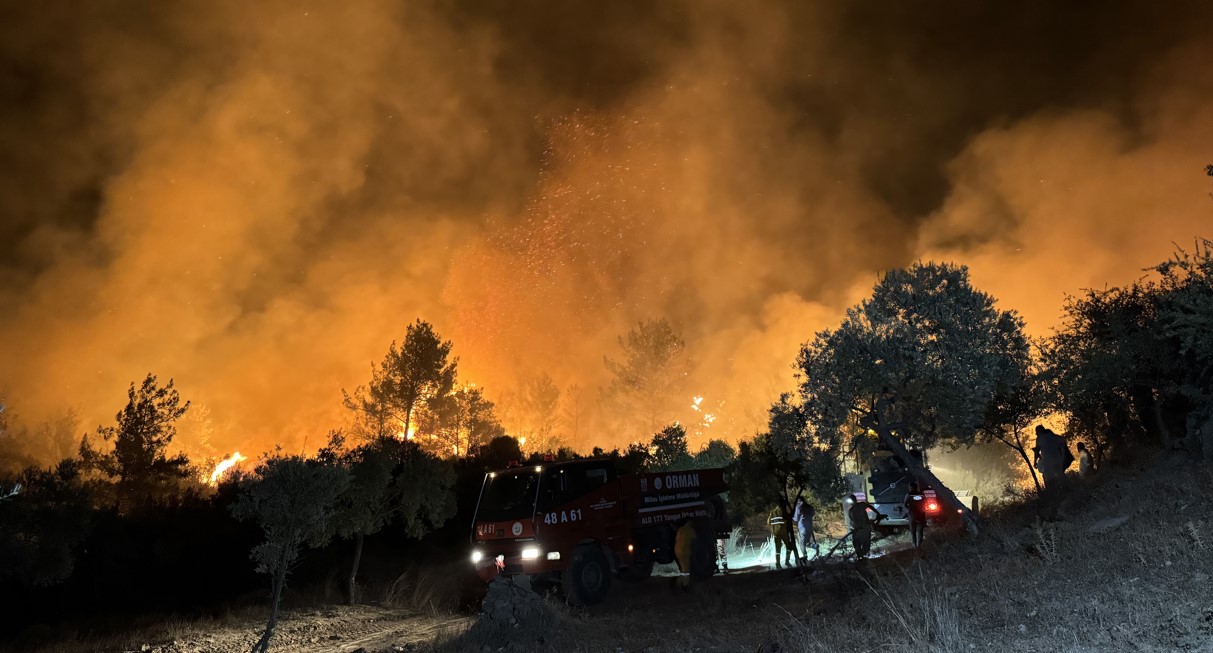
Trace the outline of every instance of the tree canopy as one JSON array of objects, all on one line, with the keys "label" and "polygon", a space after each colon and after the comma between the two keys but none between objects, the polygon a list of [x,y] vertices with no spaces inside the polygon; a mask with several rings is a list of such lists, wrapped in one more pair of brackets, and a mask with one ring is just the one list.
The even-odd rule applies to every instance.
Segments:
[{"label": "tree canopy", "polygon": [[[835,475],[828,466],[872,434],[912,465],[906,447],[925,449],[938,445],[962,446],[975,443],[998,391],[1016,385],[1031,354],[1021,318],[1014,312],[996,309],[994,298],[970,285],[967,267],[948,264],[917,263],[907,268],[889,271],[877,283],[871,296],[849,310],[838,328],[821,332],[802,347],[796,364],[800,373],[799,402],[772,409],[772,433],[797,427],[794,420],[802,420],[802,436],[797,444],[820,474]],[[939,486],[946,501],[958,504],[951,492]],[[826,458],[814,458],[814,452],[829,452]],[[925,469],[918,472],[940,485]]]},{"label": "tree canopy", "polygon": [[274,455],[263,460],[252,477],[246,481],[231,513],[238,519],[255,521],[265,533],[265,541],[253,549],[251,555],[258,572],[270,574],[272,582],[271,610],[266,630],[253,650],[266,651],[276,623],[282,592],[289,572],[305,547],[323,546],[333,537],[338,501],[349,485],[350,475],[348,468],[318,460],[308,460],[298,456]]},{"label": "tree canopy", "polygon": [[1201,451],[1200,423],[1208,421],[1213,403],[1213,299],[1213,258],[1210,254],[1210,241],[1200,240],[1191,254],[1179,248],[1171,259],[1152,268],[1159,276],[1120,287],[1089,291],[1066,300],[1064,324],[1042,346],[1042,361],[1052,401],[1067,418],[1070,432],[1095,444],[1097,453],[1106,448],[1111,456],[1126,445],[1157,443],[1169,448],[1180,444],[1178,434],[1186,431],[1187,447]]},{"label": "tree canopy", "polygon": [[693,466],[693,460],[688,451],[686,431],[679,423],[673,423],[655,434],[651,441],[650,452],[651,456],[648,465],[650,469],[658,471],[670,471],[687,469]]},{"label": "tree canopy", "polygon": [[428,406],[431,401],[447,397],[453,390],[457,373],[457,359],[450,357],[452,343],[441,339],[429,323],[419,319],[408,327],[403,343],[392,342],[387,353],[378,366],[372,366],[372,380],[368,386],[361,386],[352,393],[343,393],[346,407],[362,416],[361,430],[371,437],[383,437],[412,434],[417,410]]},{"label": "tree canopy", "polygon": [[140,506],[161,497],[190,475],[189,460],[184,454],[169,455],[168,448],[176,434],[176,422],[190,407],[189,401],[182,403],[171,379],[161,388],[155,376],[149,374],[138,387],[133,382],[128,389],[128,403],[116,416],[116,426],[98,426],[96,434],[113,448],[107,451],[95,448],[86,436],[81,443],[80,452],[85,465],[116,481],[117,500],[120,507]]},{"label": "tree canopy", "polygon": [[1014,384],[1030,350],[1021,319],[1014,311],[997,310],[992,297],[971,287],[966,267],[947,264],[915,264],[908,268],[889,271],[877,284],[871,297],[850,309],[840,327],[822,332],[802,347],[797,363],[801,374],[800,395],[807,422],[818,443],[837,448],[842,430],[857,420],[874,420],[896,432],[903,442],[924,449],[942,443],[961,445],[973,442],[984,419],[987,406],[1000,387]]}]

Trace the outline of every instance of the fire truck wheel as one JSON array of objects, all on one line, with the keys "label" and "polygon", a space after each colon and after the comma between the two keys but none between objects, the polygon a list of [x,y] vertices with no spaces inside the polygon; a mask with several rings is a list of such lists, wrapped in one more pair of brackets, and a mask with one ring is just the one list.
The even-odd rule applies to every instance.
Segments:
[{"label": "fire truck wheel", "polygon": [[609,590],[611,582],[611,573],[609,563],[599,547],[592,545],[582,545],[575,550],[570,565],[562,575],[562,584],[567,603],[575,606],[596,604],[604,598]]}]

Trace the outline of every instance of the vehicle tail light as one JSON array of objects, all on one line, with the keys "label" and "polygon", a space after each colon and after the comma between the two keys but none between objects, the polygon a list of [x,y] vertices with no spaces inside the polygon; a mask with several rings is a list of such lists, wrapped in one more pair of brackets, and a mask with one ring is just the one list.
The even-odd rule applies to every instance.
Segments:
[{"label": "vehicle tail light", "polygon": [[940,508],[937,502],[932,501],[927,503],[926,508],[927,512],[932,512],[930,513],[938,512]]}]

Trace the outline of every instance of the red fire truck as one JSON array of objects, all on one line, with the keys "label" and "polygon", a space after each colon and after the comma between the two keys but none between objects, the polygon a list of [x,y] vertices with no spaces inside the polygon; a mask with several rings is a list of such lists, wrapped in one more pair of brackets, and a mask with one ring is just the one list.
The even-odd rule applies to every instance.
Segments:
[{"label": "red fire truck", "polygon": [[689,564],[693,576],[709,576],[715,571],[715,539],[730,530],[722,495],[727,489],[726,471],[713,469],[619,475],[613,460],[592,459],[552,463],[490,472],[485,477],[473,522],[471,558],[478,574],[487,581],[501,575],[530,575],[534,580],[559,582],[569,603],[587,605],[600,601],[608,593],[613,575],[643,579],[651,573],[653,563],[668,563],[675,560],[675,532],[689,522],[696,534]]}]

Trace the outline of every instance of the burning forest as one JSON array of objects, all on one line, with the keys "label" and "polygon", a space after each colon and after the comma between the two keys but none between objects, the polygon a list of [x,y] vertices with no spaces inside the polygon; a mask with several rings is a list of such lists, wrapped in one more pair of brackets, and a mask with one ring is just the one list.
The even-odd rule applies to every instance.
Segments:
[{"label": "burning forest", "polygon": [[[528,651],[541,640],[558,650],[582,627],[629,633],[609,615],[589,627],[564,619],[568,610],[654,610],[643,590],[609,590],[611,580],[668,575],[690,597],[716,571],[779,564],[785,544],[800,552],[796,579],[823,579],[840,606],[869,590],[888,598],[902,591],[862,570],[866,591],[832,567],[834,551],[867,571],[861,516],[875,510],[873,567],[904,562],[921,544],[906,496],[933,505],[930,524],[975,536],[983,556],[1031,555],[1047,566],[1073,553],[1076,504],[1117,520],[1116,502],[1091,504],[1107,486],[1173,464],[1199,487],[1213,456],[1213,256],[1213,67],[1213,6],[1206,2],[976,5],[958,3],[844,4],[823,1],[524,2],[363,0],[337,4],[184,0],[172,3],[27,3],[0,9],[0,564],[9,613],[0,641],[25,650],[106,650],[152,615],[212,615],[235,606],[271,605],[258,639],[179,650],[312,649],[292,624],[305,605],[347,605],[335,619],[351,634],[380,617],[426,635],[409,644],[453,651],[502,641]],[[679,640],[668,648],[831,650],[787,641],[833,601],[790,593],[780,636]],[[1207,513],[1171,525],[1187,551],[1204,551]],[[513,627],[537,614],[562,625],[564,635]],[[524,576],[547,596],[483,582]],[[479,613],[481,621],[420,625],[408,620]],[[642,627],[622,648],[665,647]],[[688,496],[669,503],[654,485],[669,478]],[[1125,540],[1138,566],[1166,558]],[[947,544],[930,544],[960,568],[967,560]],[[399,643],[351,637],[348,650]],[[986,591],[959,581],[939,596]]]}]

